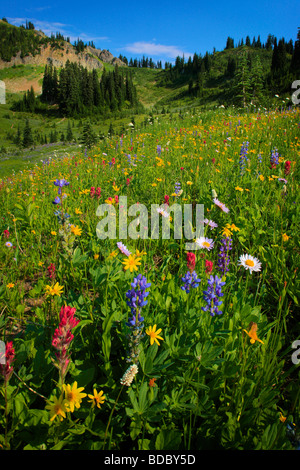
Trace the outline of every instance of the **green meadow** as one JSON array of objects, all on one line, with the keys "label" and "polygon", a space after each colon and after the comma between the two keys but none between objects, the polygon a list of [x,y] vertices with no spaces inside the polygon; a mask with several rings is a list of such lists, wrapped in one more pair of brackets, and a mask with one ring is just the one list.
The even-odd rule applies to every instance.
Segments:
[{"label": "green meadow", "polygon": [[[93,128],[102,138],[91,148],[78,145],[82,129],[75,120],[73,129],[77,143],[23,150],[8,160],[1,159],[2,180],[0,184],[1,226],[0,344],[5,358],[1,365],[0,426],[0,447],[14,450],[168,450],[184,451],[234,449],[241,450],[294,450],[299,448],[299,268],[299,107],[272,108],[258,112],[241,112],[233,107],[209,109],[193,107],[184,99],[185,108],[146,113],[134,117],[135,125],[130,127],[130,113],[116,122],[111,116],[100,124],[91,119]],[[173,204],[192,209],[193,217],[189,230],[176,237]],[[59,134],[67,129],[67,122],[27,114],[33,131],[46,130],[55,123]],[[124,209],[121,197],[127,196],[128,222],[135,236],[120,236],[120,215]],[[7,105],[0,108],[5,136],[17,118]],[[198,237],[195,210],[198,203],[204,207],[203,236]],[[152,205],[160,223],[159,237],[151,237],[151,209]],[[145,87],[144,107],[150,106],[151,100],[138,70],[132,79]],[[112,227],[111,237],[100,234],[99,224],[106,215],[106,228]],[[159,72],[148,70],[147,82],[158,80]],[[169,224],[170,239],[162,237],[162,224]],[[194,249],[187,249],[186,242],[195,242]],[[108,135],[111,120],[116,131]],[[155,88],[157,103],[160,97],[160,88]],[[139,206],[148,209],[146,218]]]}]

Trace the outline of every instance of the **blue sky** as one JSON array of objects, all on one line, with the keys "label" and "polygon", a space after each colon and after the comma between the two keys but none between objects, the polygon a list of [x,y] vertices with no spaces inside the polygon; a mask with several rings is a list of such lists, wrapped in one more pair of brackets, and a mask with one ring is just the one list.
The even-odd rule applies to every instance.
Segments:
[{"label": "blue sky", "polygon": [[0,8],[0,18],[6,17],[9,22],[18,26],[25,23],[26,19],[33,22],[36,28],[42,30],[49,35],[58,31],[70,37],[72,44],[79,36],[84,42],[92,41],[100,49],[108,49],[114,56],[125,55],[128,59],[143,56],[152,57],[154,61],[160,60],[173,62],[178,55],[187,57],[196,53],[212,52],[214,47],[219,51],[225,48],[227,36],[232,37],[237,42],[248,35],[251,40],[259,35],[264,43],[269,33],[281,38],[296,40],[298,25],[300,28],[300,0],[266,0],[254,1],[229,0],[225,2],[208,0],[170,1],[141,1],[131,0],[127,2],[123,0],[107,1],[97,0],[84,1],[74,0],[60,1],[38,0],[2,0]]}]

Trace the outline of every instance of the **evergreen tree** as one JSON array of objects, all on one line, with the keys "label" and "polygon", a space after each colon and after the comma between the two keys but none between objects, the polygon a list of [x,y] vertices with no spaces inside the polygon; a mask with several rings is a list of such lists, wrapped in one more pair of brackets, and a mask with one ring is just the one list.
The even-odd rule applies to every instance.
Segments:
[{"label": "evergreen tree", "polygon": [[252,99],[252,103],[256,105],[262,105],[264,100],[264,96],[263,91],[264,87],[263,76],[263,70],[261,62],[259,55],[257,55],[254,60],[252,69],[251,74]]},{"label": "evergreen tree", "polygon": [[300,75],[300,26],[298,29],[297,40],[295,41],[293,53],[290,68],[292,73],[294,77],[295,78],[299,79]]},{"label": "evergreen tree", "polygon": [[90,121],[88,121],[84,124],[83,131],[81,138],[81,142],[86,148],[90,148],[95,144],[97,140],[92,128]]},{"label": "evergreen tree", "polygon": [[226,49],[229,49],[234,48],[234,42],[233,38],[229,37],[227,39],[226,45]]},{"label": "evergreen tree", "polygon": [[22,136],[19,124],[18,126],[17,133],[15,139],[15,141],[14,141],[17,146],[20,147],[22,146]]},{"label": "evergreen tree", "polygon": [[31,85],[31,89],[27,91],[26,102],[26,109],[33,113],[35,111],[36,105],[35,101],[36,102],[34,90],[32,86]]},{"label": "evergreen tree", "polygon": [[30,127],[28,119],[27,118],[23,132],[23,138],[22,145],[25,149],[26,148],[30,147],[33,143],[33,139],[31,127]]},{"label": "evergreen tree", "polygon": [[238,105],[245,107],[248,105],[250,99],[251,87],[249,69],[247,57],[247,53],[244,49],[240,55],[236,76],[236,80],[235,87],[236,95],[235,97]]},{"label": "evergreen tree", "polygon": [[67,132],[66,139],[69,143],[70,142],[73,140],[73,135],[72,130],[70,125],[70,121],[68,121]]},{"label": "evergreen tree", "polygon": [[229,77],[233,77],[235,73],[236,69],[236,61],[234,57],[230,57],[228,58],[227,69],[227,73]]}]

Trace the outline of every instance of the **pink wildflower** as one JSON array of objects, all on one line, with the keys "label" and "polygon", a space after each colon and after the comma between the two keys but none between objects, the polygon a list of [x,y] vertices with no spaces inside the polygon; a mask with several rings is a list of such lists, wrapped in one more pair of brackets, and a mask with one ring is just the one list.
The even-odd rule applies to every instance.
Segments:
[{"label": "pink wildflower", "polygon": [[213,262],[211,261],[205,260],[205,264],[206,270],[204,271],[208,274],[210,274],[212,272],[213,268]]},{"label": "pink wildflower", "polygon": [[15,356],[15,353],[12,342],[7,342],[6,345],[5,350],[5,354],[0,352],[0,372],[2,376],[3,376],[6,383],[8,382],[13,372],[13,366],[11,365],[14,360]]},{"label": "pink wildflower", "polygon": [[192,273],[195,269],[196,258],[194,253],[190,252],[188,252],[186,256],[187,262],[187,266],[188,270]]},{"label": "pink wildflower", "polygon": [[62,383],[66,374],[68,365],[70,361],[70,356],[66,353],[74,337],[72,330],[80,321],[73,316],[76,311],[76,309],[69,306],[62,306],[60,313],[60,322],[58,327],[55,331],[52,340],[52,346],[58,351],[56,354],[57,362],[55,365],[60,369]]},{"label": "pink wildflower", "polygon": [[56,278],[55,277],[55,271],[56,269],[54,264],[52,263],[48,266],[47,271],[48,269],[48,275],[50,279]]}]

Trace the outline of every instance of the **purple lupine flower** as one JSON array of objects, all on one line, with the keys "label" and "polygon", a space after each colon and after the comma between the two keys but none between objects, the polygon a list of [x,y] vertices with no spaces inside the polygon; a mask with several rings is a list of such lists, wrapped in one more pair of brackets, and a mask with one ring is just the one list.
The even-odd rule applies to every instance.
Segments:
[{"label": "purple lupine flower", "polygon": [[182,280],[184,283],[183,287],[182,285],[181,288],[183,290],[187,292],[185,293],[189,293],[190,292],[190,288],[197,288],[199,284],[202,281],[197,276],[196,270],[191,273],[189,270],[183,278],[182,276]]},{"label": "purple lupine flower", "polygon": [[61,203],[61,201],[59,197],[57,196],[54,200],[54,201],[51,202],[56,205]]},{"label": "purple lupine flower", "polygon": [[239,166],[240,164],[240,173],[243,174],[246,164],[247,160],[248,162],[248,157],[247,157],[249,142],[243,142],[240,153]]},{"label": "purple lupine flower", "polygon": [[203,291],[203,297],[206,302],[206,307],[201,307],[203,311],[209,311],[211,316],[220,315],[222,314],[222,311],[218,308],[223,302],[218,299],[224,295],[221,290],[225,283],[220,280],[222,279],[217,276],[218,275],[214,276],[212,274],[208,280],[208,287],[206,291]]},{"label": "purple lupine flower", "polygon": [[276,148],[273,150],[272,151],[270,159],[271,168],[275,168],[279,163],[279,154],[277,148]]},{"label": "purple lupine flower", "polygon": [[220,251],[218,255],[217,267],[218,271],[225,275],[225,273],[229,271],[228,265],[229,265],[230,260],[229,256],[229,252],[232,248],[232,239],[226,237],[221,240],[221,246]]},{"label": "purple lupine flower", "polygon": [[62,190],[61,188],[65,186],[69,186],[67,185],[71,184],[64,179],[57,179],[54,183],[55,186],[58,186],[58,194],[61,194]]},{"label": "purple lupine flower", "polygon": [[176,182],[175,185],[175,194],[179,194],[181,190],[181,186],[180,182]]},{"label": "purple lupine flower", "polygon": [[130,362],[137,363],[139,354],[139,344],[141,339],[143,335],[143,326],[144,318],[140,315],[141,310],[147,303],[146,297],[150,294],[145,290],[152,285],[148,283],[146,277],[138,274],[134,279],[131,285],[132,289],[129,290],[126,294],[127,300],[127,304],[131,309],[132,316],[126,324],[130,328],[129,341],[129,349],[127,357],[127,361]]},{"label": "purple lupine flower", "polygon": [[148,283],[146,277],[138,274],[134,279],[131,285],[132,289],[129,290],[126,294],[127,299],[127,304],[131,309],[131,311],[136,321],[137,312],[138,314],[138,321],[142,321],[144,320],[139,320],[139,316],[140,310],[143,306],[147,305],[147,300],[145,300],[149,293],[150,292],[146,292],[146,289],[151,286],[151,283]]}]

